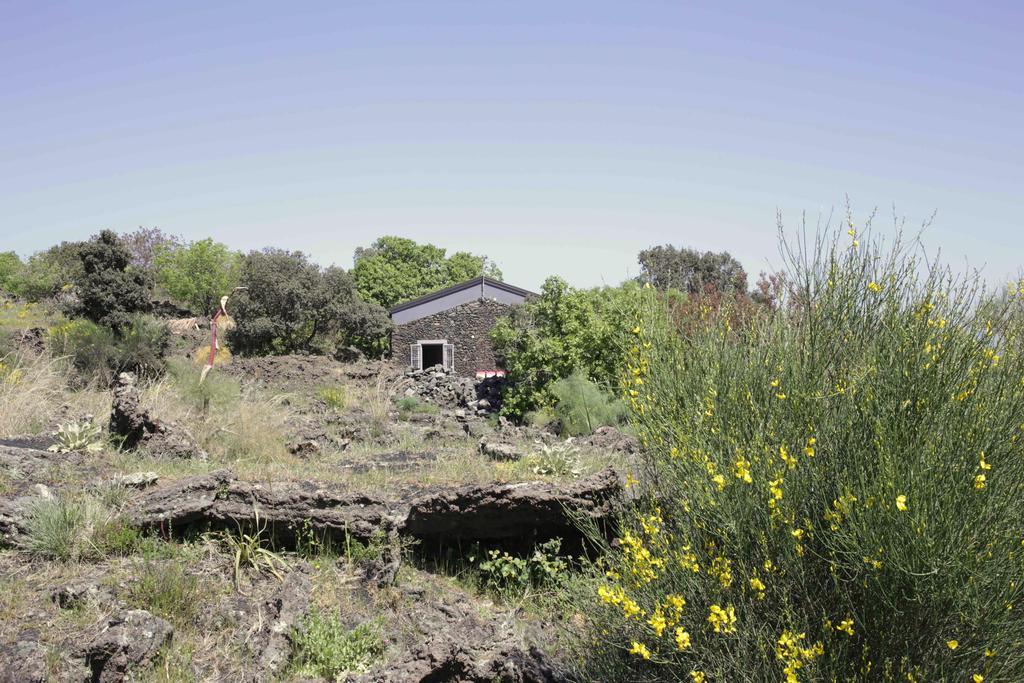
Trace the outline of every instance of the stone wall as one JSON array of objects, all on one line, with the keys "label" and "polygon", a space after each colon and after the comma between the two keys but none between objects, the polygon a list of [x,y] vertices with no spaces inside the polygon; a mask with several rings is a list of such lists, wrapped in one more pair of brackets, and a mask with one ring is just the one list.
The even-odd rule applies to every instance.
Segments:
[{"label": "stone wall", "polygon": [[499,317],[506,315],[510,309],[509,305],[486,299],[480,299],[395,327],[392,333],[392,361],[398,368],[408,368],[410,361],[410,345],[420,340],[447,339],[449,343],[454,345],[454,373],[471,378],[477,370],[492,370],[499,367],[489,336],[491,330]]}]

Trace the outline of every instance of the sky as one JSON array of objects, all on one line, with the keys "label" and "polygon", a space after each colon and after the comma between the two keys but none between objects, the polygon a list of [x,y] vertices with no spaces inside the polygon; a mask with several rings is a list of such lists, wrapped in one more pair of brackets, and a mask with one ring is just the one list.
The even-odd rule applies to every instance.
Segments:
[{"label": "sky", "polygon": [[579,287],[614,283],[638,274],[637,251],[659,243],[731,253],[753,274],[779,267],[776,213],[788,230],[842,213],[848,196],[858,223],[877,207],[876,230],[891,233],[894,213],[914,229],[934,214],[923,243],[957,268],[978,268],[996,281],[1024,267],[1024,5],[1018,2],[670,2],[534,1],[328,2],[0,2],[0,249],[27,255],[62,240],[82,239],[105,228],[121,231],[154,226],[191,240],[209,236],[242,250],[274,246],[305,251],[320,263],[350,267],[354,249],[388,233],[492,257],[512,284],[534,289],[555,273]]}]

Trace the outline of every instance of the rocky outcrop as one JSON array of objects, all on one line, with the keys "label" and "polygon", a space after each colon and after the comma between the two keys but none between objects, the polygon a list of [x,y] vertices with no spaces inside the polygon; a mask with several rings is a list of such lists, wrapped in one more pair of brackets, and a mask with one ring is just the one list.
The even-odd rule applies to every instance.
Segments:
[{"label": "rocky outcrop", "polygon": [[184,479],[172,485],[141,492],[129,508],[126,516],[139,527],[182,533],[194,526],[221,528],[253,527],[258,522],[280,545],[289,546],[295,543],[297,530],[306,524],[319,535],[343,543],[346,533],[366,540],[376,531],[396,533],[441,543],[473,541],[524,544],[560,536],[570,544],[581,535],[576,523],[577,516],[597,521],[610,517],[622,491],[618,476],[611,468],[566,485],[544,482],[480,485],[428,489],[401,499],[323,488],[313,482],[265,485],[237,480],[228,470]]},{"label": "rocky outcrop", "polygon": [[105,628],[80,650],[91,672],[91,680],[95,683],[119,683],[126,680],[132,670],[149,664],[164,646],[172,640],[173,629],[168,622],[144,610],[127,610],[117,614],[109,620]]},{"label": "rocky outcrop", "polygon": [[112,437],[119,439],[122,450],[133,450],[144,445],[151,456],[160,459],[195,458],[206,459],[207,455],[183,427],[170,423],[164,423],[151,417],[148,411],[140,406],[140,394],[136,384],[136,377],[131,373],[121,373],[117,378],[113,391],[112,409],[109,424],[109,431]]},{"label": "rocky outcrop", "polygon": [[567,679],[559,676],[541,652],[534,648],[524,649],[509,620],[501,614],[486,618],[475,605],[465,598],[448,602],[424,601],[418,594],[411,617],[424,631],[418,643],[404,652],[399,653],[386,664],[355,679],[359,683],[426,683],[459,682],[490,683],[496,681],[504,683],[556,683]]},{"label": "rocky outcrop", "polygon": [[230,472],[222,470],[206,475],[186,478],[172,485],[151,490],[137,498],[129,509],[127,517],[140,527],[182,533],[194,526],[235,529],[239,526],[252,528],[258,522],[283,545],[294,545],[297,532],[306,521],[318,533],[340,542],[347,533],[360,538],[368,538],[376,529],[386,529],[393,526],[392,505],[376,496],[323,489],[313,482],[266,485],[238,481]]},{"label": "rocky outcrop", "polygon": [[250,642],[250,647],[255,656],[256,668],[254,681],[276,680],[288,663],[291,652],[291,635],[295,626],[308,611],[311,588],[310,577],[300,571],[295,571],[287,575],[272,596],[260,606],[258,622],[261,626]]},{"label": "rocky outcrop", "polygon": [[476,541],[516,545],[528,545],[535,541],[561,537],[572,547],[581,535],[577,523],[578,517],[597,522],[610,518],[620,497],[622,489],[617,473],[610,468],[566,485],[547,482],[532,482],[490,485],[469,485],[425,495],[412,501],[402,528],[405,534],[442,543]]},{"label": "rocky outcrop", "polygon": [[49,679],[49,673],[46,665],[47,649],[34,640],[20,640],[0,647],[0,683],[46,683]]}]

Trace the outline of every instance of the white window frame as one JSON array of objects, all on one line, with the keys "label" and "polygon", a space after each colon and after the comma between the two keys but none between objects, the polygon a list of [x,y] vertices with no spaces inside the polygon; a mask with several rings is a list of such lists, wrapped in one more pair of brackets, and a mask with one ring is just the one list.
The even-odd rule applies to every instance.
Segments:
[{"label": "white window frame", "polygon": [[432,345],[442,345],[442,364],[445,369],[449,371],[454,371],[454,344],[450,344],[447,339],[421,339],[410,345],[410,365],[412,369],[423,370],[423,345],[427,344]]}]

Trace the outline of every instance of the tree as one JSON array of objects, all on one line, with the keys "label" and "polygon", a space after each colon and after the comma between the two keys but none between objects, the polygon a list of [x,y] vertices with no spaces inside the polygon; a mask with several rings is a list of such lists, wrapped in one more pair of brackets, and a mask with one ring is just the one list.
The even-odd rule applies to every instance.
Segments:
[{"label": "tree", "polygon": [[78,253],[82,270],[74,276],[74,286],[77,297],[65,306],[66,312],[72,315],[80,316],[119,332],[127,328],[132,322],[133,314],[147,311],[150,307],[151,280],[145,272],[130,266],[131,255],[115,233],[106,229],[97,236],[79,246]]},{"label": "tree", "polygon": [[671,245],[651,247],[638,253],[638,261],[642,269],[640,281],[649,283],[658,290],[665,291],[673,288],[692,294],[700,293],[710,286],[722,292],[747,291],[747,276],[741,264],[727,252],[700,252],[687,248],[677,248]]},{"label": "tree", "polygon": [[187,305],[196,314],[212,314],[218,305],[220,297],[225,295],[238,283],[239,269],[242,257],[238,252],[233,252],[225,245],[208,238],[175,248],[158,247],[153,263],[156,280],[170,296]]},{"label": "tree", "polygon": [[365,300],[375,302],[386,308],[448,286],[462,282],[484,274],[499,281],[502,276],[500,269],[485,257],[459,251],[446,257],[446,250],[431,244],[419,244],[410,239],[392,236],[384,236],[375,241],[369,248],[357,248],[352,272],[359,292]]},{"label": "tree", "polygon": [[21,269],[12,274],[8,282],[9,291],[31,301],[38,301],[53,297],[72,288],[72,283],[82,274],[82,264],[79,254],[83,242],[69,242],[65,241],[46,250],[32,255]]},{"label": "tree", "polygon": [[182,239],[176,236],[167,234],[158,228],[146,228],[140,227],[133,232],[124,234],[121,238],[125,246],[131,254],[131,262],[134,267],[152,273],[158,254],[163,251],[176,249],[182,246]]},{"label": "tree", "polygon": [[498,353],[502,357],[509,381],[503,402],[503,413],[519,420],[528,412],[554,403],[551,385],[578,372],[608,392],[614,391],[622,375],[630,321],[637,304],[640,287],[632,281],[621,286],[583,290],[572,288],[562,278],[550,277],[543,284],[540,296],[513,309],[510,315],[498,321],[490,335]]},{"label": "tree", "polygon": [[235,349],[242,353],[287,353],[299,351],[332,352],[346,345],[355,345],[368,349],[388,333],[391,324],[385,311],[378,305],[363,301],[357,292],[352,275],[336,267],[322,269],[301,253],[268,248],[262,251],[251,252],[242,259],[239,282],[246,289],[238,292],[232,300],[231,313],[237,325],[229,337]]},{"label": "tree", "polygon": [[0,290],[11,292],[13,291],[11,286],[15,281],[24,266],[19,256],[13,251],[0,253]]}]

